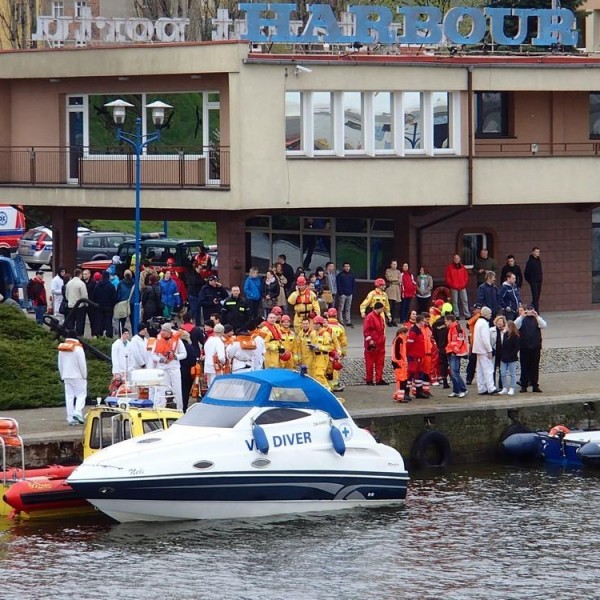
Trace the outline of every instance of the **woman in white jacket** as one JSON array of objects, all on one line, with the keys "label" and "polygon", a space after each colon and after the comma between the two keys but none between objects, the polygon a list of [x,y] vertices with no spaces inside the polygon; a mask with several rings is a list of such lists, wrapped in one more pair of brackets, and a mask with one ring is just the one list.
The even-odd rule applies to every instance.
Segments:
[{"label": "woman in white jacket", "polygon": [[481,395],[493,395],[498,393],[498,390],[494,384],[494,365],[489,322],[492,316],[492,310],[485,306],[481,308],[481,317],[476,321],[473,336],[472,353],[477,356],[477,371],[476,369],[478,393]]}]

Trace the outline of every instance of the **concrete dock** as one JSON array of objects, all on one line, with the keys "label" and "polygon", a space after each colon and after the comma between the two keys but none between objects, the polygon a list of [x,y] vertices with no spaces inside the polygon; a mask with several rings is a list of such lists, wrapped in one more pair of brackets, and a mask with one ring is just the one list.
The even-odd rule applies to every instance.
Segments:
[{"label": "concrete dock", "polygon": [[[396,404],[392,398],[393,386],[367,386],[362,383],[364,372],[362,357],[362,328],[356,320],[354,329],[348,328],[349,350],[342,376],[347,388],[337,395],[344,398],[346,407],[359,425],[367,426],[385,442],[397,447],[407,459],[410,455],[415,439],[421,432],[429,428],[443,433],[450,441],[454,463],[488,460],[495,455],[498,441],[504,429],[516,421],[534,430],[548,428],[558,423],[583,427],[600,427],[600,311],[544,313],[548,326],[543,332],[543,351],[540,383],[543,393],[517,393],[513,396],[479,396],[475,385],[469,386],[469,394],[464,399],[448,398],[448,391],[438,386],[432,387],[433,398],[404,404]],[[64,407],[3,412],[1,416],[16,417],[27,446],[28,466],[37,466],[69,458],[79,453],[82,427],[67,426]],[[385,377],[392,383],[391,367],[387,363]],[[390,344],[396,329],[388,328],[388,339]]]}]

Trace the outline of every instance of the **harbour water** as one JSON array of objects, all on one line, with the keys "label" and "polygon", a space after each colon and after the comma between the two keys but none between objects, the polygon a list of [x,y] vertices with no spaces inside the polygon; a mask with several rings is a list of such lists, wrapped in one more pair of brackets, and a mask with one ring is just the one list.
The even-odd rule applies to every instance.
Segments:
[{"label": "harbour water", "polygon": [[412,479],[405,507],[351,511],[334,514],[237,522],[198,522],[118,525],[100,516],[50,522],[0,522],[0,599],[94,600],[107,598],[172,600],[220,599],[268,600],[450,598],[462,599],[577,598],[600,598],[600,520],[600,473],[535,467],[509,467],[499,465],[423,474]]}]

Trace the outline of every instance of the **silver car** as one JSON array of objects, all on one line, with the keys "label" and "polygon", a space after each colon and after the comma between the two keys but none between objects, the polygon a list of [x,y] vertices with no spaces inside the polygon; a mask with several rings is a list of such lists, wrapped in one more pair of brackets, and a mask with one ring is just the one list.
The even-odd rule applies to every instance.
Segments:
[{"label": "silver car", "polygon": [[[52,236],[52,230],[44,226],[40,226],[29,230],[25,233],[19,242],[17,253],[30,268],[37,268],[46,265],[51,266],[52,262],[53,247]],[[91,231],[87,228],[83,227],[78,227],[78,236]]]}]

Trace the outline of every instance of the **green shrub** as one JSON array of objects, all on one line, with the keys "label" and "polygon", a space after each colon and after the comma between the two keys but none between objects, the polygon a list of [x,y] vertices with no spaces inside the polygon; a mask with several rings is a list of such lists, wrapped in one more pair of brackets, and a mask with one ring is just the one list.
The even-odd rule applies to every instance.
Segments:
[{"label": "green shrub", "polygon": [[[59,342],[47,328],[38,326],[34,321],[12,307],[0,304],[0,410],[60,406],[64,405],[64,391],[57,369],[57,347]],[[98,396],[105,397],[111,376],[111,363],[96,358],[86,351],[88,370],[88,396],[93,399]],[[92,345],[109,356],[112,340],[92,340]]]}]

